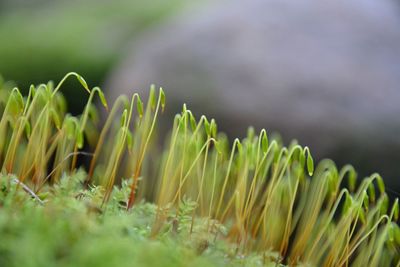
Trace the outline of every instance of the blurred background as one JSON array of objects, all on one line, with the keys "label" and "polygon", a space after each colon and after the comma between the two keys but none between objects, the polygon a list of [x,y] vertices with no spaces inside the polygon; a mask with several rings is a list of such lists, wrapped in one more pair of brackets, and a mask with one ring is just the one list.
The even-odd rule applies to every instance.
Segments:
[{"label": "blurred background", "polygon": [[[334,159],[340,167],[347,163],[353,164],[362,176],[377,172],[382,174],[389,188],[389,194],[396,196],[400,190],[400,2],[396,0],[254,0],[242,1],[236,0],[202,1],[198,3],[181,0],[116,0],[112,1],[98,0],[0,0],[0,74],[26,91],[31,83],[36,84],[50,80],[59,81],[68,71],[76,71],[86,79],[90,86],[100,85],[111,100],[121,93],[130,94],[136,91],[145,96],[151,83],[164,87],[167,97],[167,111],[161,119],[161,125],[171,125],[173,116],[186,102],[199,118],[202,113],[217,119],[220,130],[227,132],[230,137],[244,136],[249,125],[253,125],[256,129],[266,128],[269,133],[278,132],[286,144],[295,137],[302,145],[309,146],[317,159],[328,157]],[[76,113],[81,110],[87,98],[74,80],[64,87],[71,112]]]},{"label": "blurred background", "polygon": [[[22,89],[28,89],[30,84],[36,84],[50,80],[59,81],[67,72],[74,71],[82,75],[91,86],[102,85],[110,71],[127,52],[123,51],[129,42],[135,42],[139,34],[149,28],[160,24],[168,17],[178,13],[182,7],[183,0],[154,0],[150,1],[130,0],[118,0],[112,1],[98,0],[0,0],[0,74],[7,80],[12,80]],[[77,84],[72,82],[64,88],[70,108],[74,113],[79,112],[86,102],[86,98],[73,95],[81,93],[80,89],[74,92]]]}]

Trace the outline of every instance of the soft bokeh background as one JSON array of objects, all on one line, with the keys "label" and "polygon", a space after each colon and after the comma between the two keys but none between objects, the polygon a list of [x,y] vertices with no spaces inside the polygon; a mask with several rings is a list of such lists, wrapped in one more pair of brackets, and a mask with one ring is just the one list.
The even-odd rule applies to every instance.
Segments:
[{"label": "soft bokeh background", "polygon": [[[134,43],[137,36],[147,29],[160,23],[180,10],[184,1],[180,0],[153,0],[149,1],[131,0],[117,0],[113,1],[101,0],[54,0],[0,0],[0,73],[5,79],[14,81],[22,89],[27,89],[31,83],[36,84],[50,80],[59,81],[67,72],[74,71],[82,75],[91,86],[101,85],[114,65],[124,56],[123,50],[128,43]],[[70,82],[63,91],[67,96],[70,107],[74,112],[78,112],[84,104],[86,99],[73,89],[77,84]]]},{"label": "soft bokeh background", "polygon": [[[177,0],[113,0],[56,1],[42,0],[0,0],[0,74],[7,80],[12,80],[22,89],[27,89],[30,85],[50,80],[59,81],[68,71],[75,71],[83,75],[91,86],[100,85],[111,99],[122,93],[130,94],[136,90],[145,95],[151,82],[164,87],[167,95],[167,110],[160,125],[171,125],[174,112],[179,112],[184,101],[199,116],[204,113],[217,119],[220,128],[231,136],[244,136],[248,126],[253,125],[257,129],[266,128],[269,133],[279,132],[286,144],[295,137],[303,145],[309,145],[318,160],[327,157],[335,159],[339,166],[350,162],[364,175],[377,171],[382,173],[389,187],[389,193],[396,196],[400,190],[400,3],[396,0],[297,0],[204,1],[200,2]],[[87,99],[75,82],[69,82],[64,88],[71,111],[77,114]]]}]

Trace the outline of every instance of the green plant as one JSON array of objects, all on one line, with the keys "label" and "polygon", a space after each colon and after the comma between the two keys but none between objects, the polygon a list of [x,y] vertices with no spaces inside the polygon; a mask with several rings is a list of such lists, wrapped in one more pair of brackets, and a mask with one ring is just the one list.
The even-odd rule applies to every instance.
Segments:
[{"label": "green plant", "polygon": [[[331,160],[323,160],[315,167],[310,151],[294,141],[286,148],[278,139],[269,140],[264,129],[258,135],[251,127],[243,140],[235,139],[231,145],[225,134],[217,132],[217,123],[202,116],[198,121],[184,104],[181,114],[176,115],[166,148],[162,151],[152,142],[156,129],[156,120],[165,105],[165,95],[161,88],[157,94],[152,86],[146,107],[136,93],[130,99],[122,95],[115,101],[103,126],[99,126],[97,110],[91,101],[97,93],[104,108],[109,109],[100,87],[90,89],[84,79],[76,73],[69,73],[56,87],[51,83],[31,86],[28,97],[23,97],[17,88],[0,90],[0,163],[2,167],[0,198],[0,235],[5,236],[0,245],[0,261],[11,266],[47,266],[63,264],[72,266],[145,264],[149,266],[166,263],[177,266],[217,264],[255,266],[275,266],[279,264],[313,266],[400,266],[400,229],[397,223],[399,210],[398,199],[390,206],[381,177],[377,173],[357,182],[355,169],[348,165],[339,170]],[[67,113],[60,89],[64,81],[71,76],[75,76],[89,95],[88,102],[81,116],[73,116]],[[37,243],[42,254],[33,255],[30,263],[17,256],[20,250],[26,252]],[[88,158],[90,162],[87,172],[77,165],[78,157]],[[143,255],[147,249],[154,249],[160,260]],[[51,240],[52,235],[60,237]],[[89,147],[83,151],[85,143]]]}]

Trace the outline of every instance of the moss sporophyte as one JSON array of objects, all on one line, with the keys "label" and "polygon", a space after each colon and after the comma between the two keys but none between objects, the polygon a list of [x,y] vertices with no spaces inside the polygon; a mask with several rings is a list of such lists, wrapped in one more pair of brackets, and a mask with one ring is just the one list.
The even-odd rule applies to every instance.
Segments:
[{"label": "moss sporophyte", "polygon": [[[292,266],[400,266],[400,229],[398,225],[399,206],[397,198],[390,204],[381,176],[374,174],[358,181],[354,167],[347,165],[340,169],[330,160],[323,160],[315,165],[309,149],[301,146],[294,140],[287,148],[277,139],[269,139],[265,129],[258,134],[250,127],[246,138],[230,142],[224,134],[217,131],[217,122],[202,115],[198,121],[185,104],[181,113],[176,115],[164,149],[153,139],[161,139],[164,132],[157,131],[157,118],[164,109],[166,100],[163,90],[151,86],[147,105],[143,103],[139,95],[117,97],[113,105],[109,106],[100,87],[90,88],[81,76],[73,72],[68,74],[55,87],[52,82],[30,87],[28,95],[23,97],[19,90],[1,81],[0,100],[0,163],[2,167],[0,178],[0,266],[213,266],[276,266],[280,264]],[[67,112],[64,98],[60,91],[64,80],[74,76],[88,93],[88,102],[81,115],[73,116]],[[92,103],[96,94],[107,115],[104,123],[100,122],[98,108]]]}]

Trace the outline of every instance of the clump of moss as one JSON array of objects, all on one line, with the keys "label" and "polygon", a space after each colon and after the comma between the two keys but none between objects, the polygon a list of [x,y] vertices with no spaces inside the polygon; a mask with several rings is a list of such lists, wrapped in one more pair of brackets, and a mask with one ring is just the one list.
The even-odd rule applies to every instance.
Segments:
[{"label": "clump of moss", "polygon": [[[1,168],[0,215],[0,232],[3,238],[0,247],[0,264],[7,266],[49,266],[53,265],[78,266],[104,265],[131,266],[137,264],[148,266],[226,265],[265,266],[278,264],[324,266],[399,266],[400,252],[400,229],[397,224],[399,209],[398,199],[390,207],[381,176],[375,174],[358,181],[355,170],[348,165],[339,170],[331,160],[323,160],[315,167],[309,148],[301,146],[294,141],[286,148],[278,139],[269,139],[264,129],[257,135],[251,127],[243,140],[235,139],[231,145],[225,134],[217,132],[217,123],[202,116],[198,121],[184,104],[181,114],[176,115],[166,148],[160,151],[152,140],[156,131],[156,120],[165,105],[165,96],[162,89],[157,93],[152,86],[146,106],[136,93],[130,99],[124,96],[119,97],[110,109],[100,87],[90,88],[82,77],[75,73],[70,73],[56,86],[51,83],[31,87],[28,96],[23,97],[17,89],[3,89],[0,94],[0,160]],[[75,76],[89,95],[88,103],[80,116],[73,116],[67,113],[64,99],[59,91],[66,78]],[[98,112],[92,101],[96,93],[109,114],[104,124],[99,126]],[[87,168],[78,166],[79,157],[90,162]]]}]

